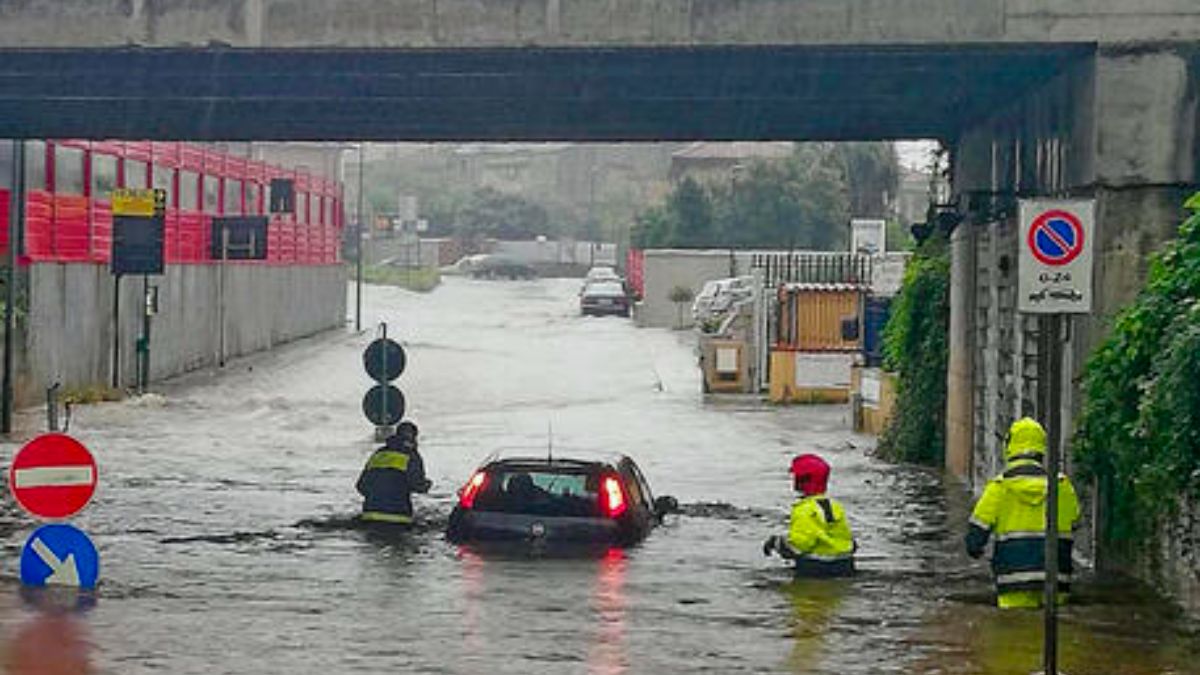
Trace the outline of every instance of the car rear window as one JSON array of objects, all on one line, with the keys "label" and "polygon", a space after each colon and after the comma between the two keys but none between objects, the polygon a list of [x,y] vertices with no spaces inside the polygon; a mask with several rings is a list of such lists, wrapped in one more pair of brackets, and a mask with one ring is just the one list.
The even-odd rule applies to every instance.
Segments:
[{"label": "car rear window", "polygon": [[475,510],[553,516],[591,517],[600,515],[598,495],[599,477],[594,473],[575,471],[568,472],[509,469],[490,470],[488,482],[476,498],[474,506]]}]

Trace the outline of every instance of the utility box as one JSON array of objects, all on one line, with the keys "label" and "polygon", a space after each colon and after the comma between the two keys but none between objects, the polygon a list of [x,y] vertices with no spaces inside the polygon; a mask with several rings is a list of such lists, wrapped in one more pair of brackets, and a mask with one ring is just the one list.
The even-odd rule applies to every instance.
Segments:
[{"label": "utility box", "polygon": [[878,368],[855,366],[852,370],[851,379],[852,397],[858,402],[854,422],[854,431],[879,436],[889,423],[895,406],[895,376]]},{"label": "utility box", "polygon": [[704,391],[715,393],[747,393],[751,391],[751,384],[748,354],[746,344],[743,340],[727,339],[703,338],[701,342],[701,361],[703,377]]}]

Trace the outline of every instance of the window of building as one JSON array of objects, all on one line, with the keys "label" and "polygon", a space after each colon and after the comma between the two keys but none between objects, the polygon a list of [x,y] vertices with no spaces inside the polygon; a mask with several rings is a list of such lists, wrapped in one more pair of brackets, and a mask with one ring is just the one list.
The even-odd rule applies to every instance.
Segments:
[{"label": "window of building", "polygon": [[333,215],[333,203],[334,201],[332,197],[325,197],[323,201],[324,207],[324,219],[323,221],[326,226],[331,226],[334,224]]},{"label": "window of building", "polygon": [[217,213],[219,198],[219,186],[217,177],[205,175],[203,178],[203,209],[205,213],[212,214]]},{"label": "window of building", "polygon": [[100,153],[92,153],[92,164],[90,194],[94,199],[109,200],[112,191],[117,188],[117,167],[118,161],[117,157]]},{"label": "window of building", "polygon": [[25,183],[26,191],[41,191],[46,189],[46,144],[42,141],[28,141],[25,145]]},{"label": "window of building", "polygon": [[60,145],[56,145],[54,149],[55,175],[55,193],[65,195],[84,195],[84,190],[83,170],[84,150]]},{"label": "window of building", "polygon": [[246,215],[257,215],[261,214],[260,203],[260,184],[253,182],[246,182]]},{"label": "window of building", "polygon": [[15,161],[16,146],[14,142],[0,142],[0,190],[10,190],[14,173],[13,168]]},{"label": "window of building", "polygon": [[145,188],[148,186],[148,164],[137,160],[124,159],[124,187],[136,189]]},{"label": "window of building", "polygon": [[308,215],[308,209],[309,195],[306,193],[297,193],[296,198],[296,222],[299,224],[306,224],[309,222]]},{"label": "window of building", "polygon": [[175,169],[169,167],[155,166],[153,169],[153,188],[165,190],[167,197],[165,205],[167,208],[171,208],[175,205],[174,184],[174,179]]},{"label": "window of building", "polygon": [[242,215],[242,182],[238,180],[226,178],[224,185],[224,208],[223,213],[226,215]]},{"label": "window of building", "polygon": [[200,211],[199,196],[199,176],[196,172],[185,170],[181,170],[179,174],[179,209],[189,211]]}]

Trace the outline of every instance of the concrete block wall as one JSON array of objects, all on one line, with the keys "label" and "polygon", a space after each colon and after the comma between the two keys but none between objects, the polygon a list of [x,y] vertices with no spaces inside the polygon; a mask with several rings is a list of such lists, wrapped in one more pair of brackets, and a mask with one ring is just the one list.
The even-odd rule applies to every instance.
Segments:
[{"label": "concrete block wall", "polygon": [[[680,325],[677,306],[669,300],[669,294],[674,287],[681,286],[691,289],[693,295],[698,294],[706,281],[731,277],[731,254],[729,250],[704,250],[657,249],[645,251],[643,299],[635,306],[635,321],[641,327],[678,328],[691,327],[690,301],[683,309],[683,319]],[[749,274],[752,254],[745,251],[738,251],[733,254],[732,268],[736,268],[736,274]]]},{"label": "concrete block wall", "polygon": [[[121,278],[118,330],[114,331],[114,280],[104,265],[41,263],[28,267],[28,310],[16,376],[17,398],[23,405],[41,402],[46,387],[58,381],[67,389],[109,385],[112,379],[114,338],[120,340],[119,374],[122,387],[136,384],[136,343],[142,327],[143,285],[142,277]],[[346,276],[342,266],[273,266],[231,263],[224,269],[224,357],[231,358],[268,348],[345,324]],[[222,271],[219,266],[171,265],[162,276],[150,277],[150,283],[159,287],[159,312],[151,322],[151,380],[157,380],[216,364],[221,357],[222,341],[221,321]]]},{"label": "concrete block wall", "polygon": [[338,0],[25,0],[0,4],[0,43],[15,46],[200,46],[226,44],[236,47],[373,47],[414,48],[448,46],[571,46],[860,43],[869,44],[1128,41],[1200,39],[1200,6],[1188,0],[851,0]]}]

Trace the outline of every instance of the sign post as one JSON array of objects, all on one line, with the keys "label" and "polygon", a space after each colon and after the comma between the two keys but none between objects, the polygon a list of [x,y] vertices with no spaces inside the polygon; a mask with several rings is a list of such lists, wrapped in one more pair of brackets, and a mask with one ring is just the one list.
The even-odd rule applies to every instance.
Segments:
[{"label": "sign post", "polygon": [[364,396],[362,407],[365,415],[376,427],[377,441],[385,438],[390,429],[404,418],[406,404],[402,391],[389,383],[401,375],[404,371],[407,361],[405,352],[401,345],[387,337],[387,324],[380,324],[381,336],[370,344],[363,354],[363,361],[366,372],[377,383]]},{"label": "sign post", "polygon": [[[60,520],[76,514],[88,504],[95,492],[97,481],[97,468],[94,458],[85,446],[74,438],[63,433],[52,432],[34,438],[18,451],[9,469],[8,483],[13,496],[19,505],[31,515],[39,519]],[[95,546],[83,532],[68,524],[57,522],[39,527],[27,540],[20,559],[20,574],[22,582],[28,586],[61,585],[89,590],[94,588],[98,580],[99,560]]]},{"label": "sign post", "polygon": [[1063,375],[1062,355],[1065,323],[1069,328],[1070,315],[1090,313],[1092,302],[1092,279],[1094,240],[1094,202],[1090,200],[1033,200],[1021,200],[1019,211],[1021,241],[1018,274],[1018,312],[1039,315],[1039,347],[1044,368],[1040,369],[1046,378],[1044,418],[1047,424],[1047,450],[1046,455],[1047,497],[1044,558],[1045,562],[1043,673],[1057,675],[1058,581],[1059,559],[1058,512],[1061,439],[1061,391]]},{"label": "sign post", "polygon": [[[120,387],[120,287],[121,277],[128,274],[143,275],[143,306],[148,306],[150,301],[149,275],[161,275],[164,271],[165,216],[167,193],[162,189],[139,189],[123,188],[112,191],[113,232],[110,271],[114,278],[113,320],[114,328],[112,386]],[[150,315],[143,312],[142,333],[136,344],[137,366],[137,382],[139,393],[144,393],[149,378],[150,338]]]}]

